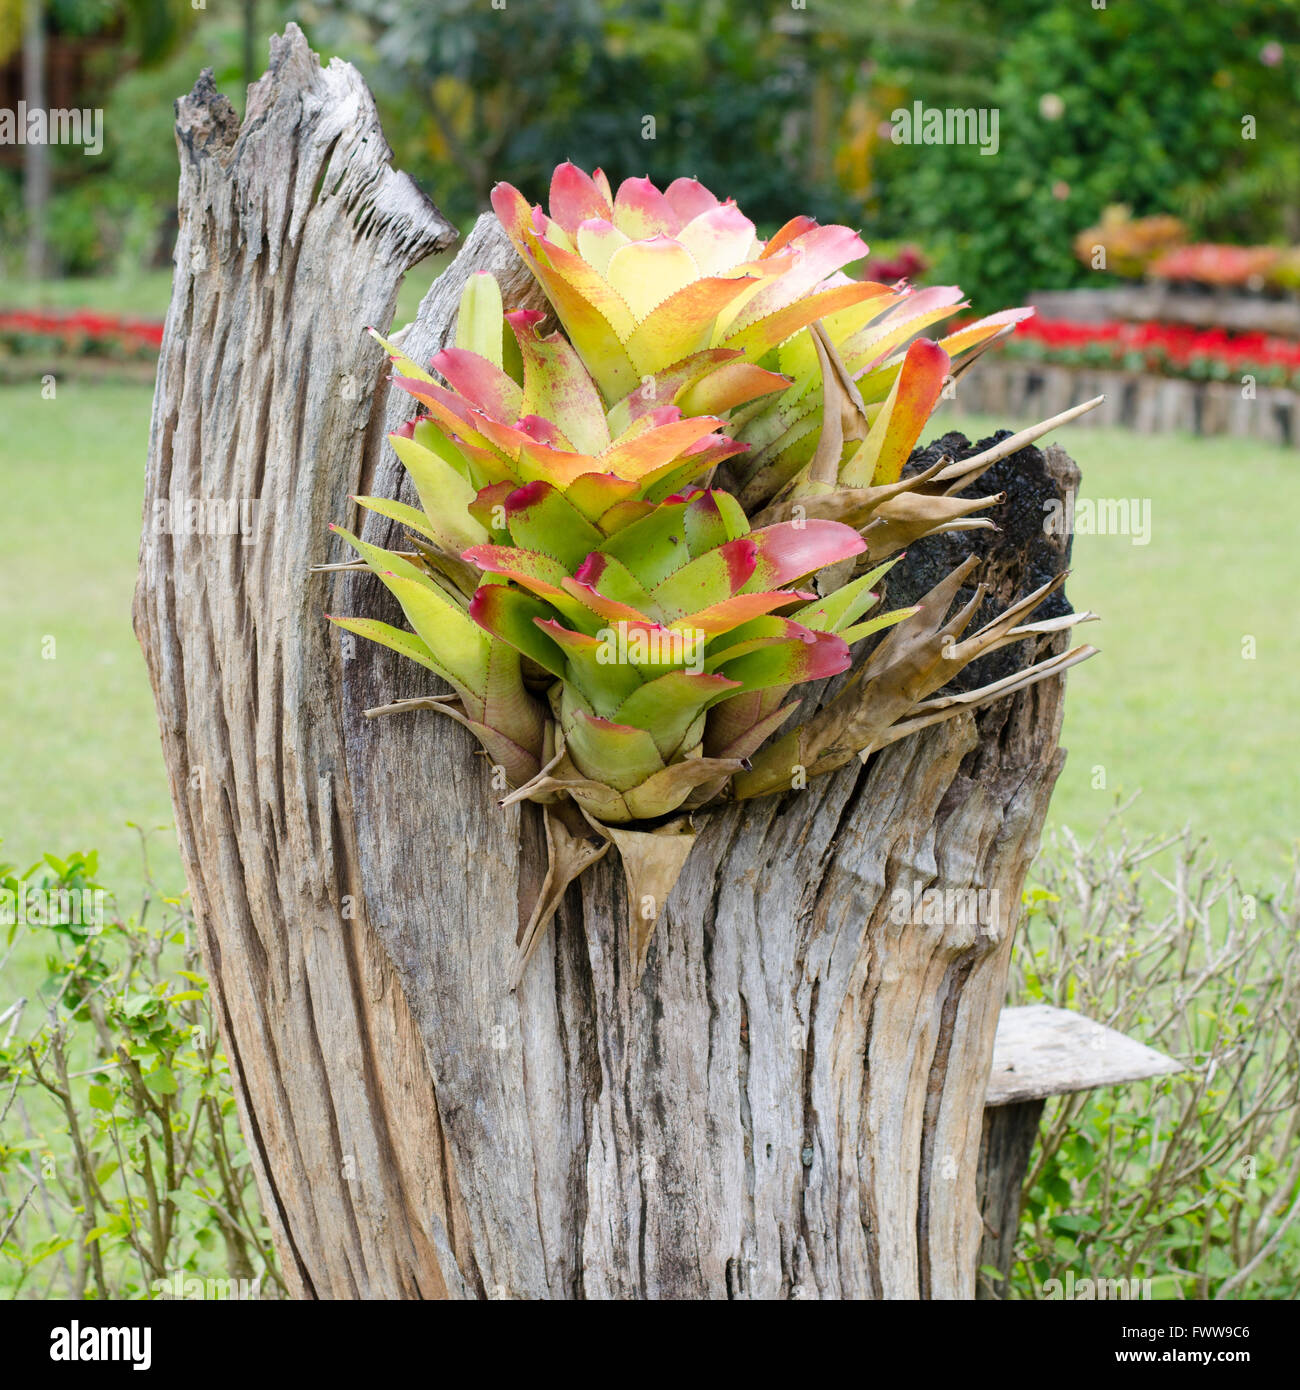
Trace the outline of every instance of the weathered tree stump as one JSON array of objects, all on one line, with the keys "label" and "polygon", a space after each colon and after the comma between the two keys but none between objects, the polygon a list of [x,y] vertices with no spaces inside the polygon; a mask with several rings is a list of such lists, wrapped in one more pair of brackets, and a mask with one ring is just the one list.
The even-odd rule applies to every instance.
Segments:
[{"label": "weathered tree stump", "polygon": [[[643,981],[632,984],[621,872],[611,855],[573,887],[516,995],[509,992],[521,893],[543,868],[535,808],[502,810],[468,733],[425,712],[365,720],[366,707],[430,691],[434,681],[377,646],[354,650],[325,623],[327,610],[394,618],[384,591],[354,574],[309,574],[310,565],[339,559],[325,526],[350,519],[348,493],[399,494],[402,472],[383,435],[411,403],[377,396],[385,361],[361,327],[389,322],[403,271],[451,237],[443,218],[389,162],[372,103],[356,72],[337,61],[323,72],[292,25],[251,94],[243,128],[206,78],[178,106],[181,229],[151,432],[136,622],[155,690],[186,868],[258,1182],[293,1292],[309,1297],[747,1298],[972,1297],[981,1226],[975,1193],[985,1086],[1022,886],[1058,770],[1062,685],[1058,677],[780,796],[713,813],[660,919]],[[1075,479],[1063,453],[1026,450],[1013,464],[1029,483],[1018,534],[1035,533],[1032,555],[1009,541],[987,558],[1004,603],[1064,564],[1066,542],[1042,537],[1042,501]],[[496,271],[510,303],[528,302],[529,281],[494,223],[482,222],[424,303],[403,347],[423,359],[447,338],[463,276],[477,267]],[[155,532],[157,501],[258,498],[257,538]],[[898,923],[894,895],[920,886],[993,890],[1000,908],[991,922]],[[366,537],[391,539],[372,515]]]}]

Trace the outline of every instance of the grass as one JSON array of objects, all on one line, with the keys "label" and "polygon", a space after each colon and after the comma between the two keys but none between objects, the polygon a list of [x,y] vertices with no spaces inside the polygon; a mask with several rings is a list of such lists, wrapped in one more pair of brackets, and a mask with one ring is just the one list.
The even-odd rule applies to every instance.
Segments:
[{"label": "grass", "polygon": [[0,310],[31,309],[69,312],[77,310],[121,315],[133,318],[161,320],[165,315],[170,295],[172,275],[170,268],[149,271],[138,270],[114,276],[74,277],[31,281],[18,278],[0,278]]},{"label": "grass", "polygon": [[[0,447],[0,476],[13,508],[0,591],[0,626],[7,658],[0,666],[0,706],[3,729],[0,778],[6,792],[0,808],[0,855],[24,868],[44,852],[99,848],[104,882],[130,896],[141,877],[136,835],[124,823],[129,819],[148,825],[173,821],[148,680],[130,623],[150,401],[148,386],[92,386],[61,383],[55,401],[43,400],[39,385],[5,387],[0,395],[5,431]],[[170,889],[182,883],[175,854],[157,865]]]},{"label": "grass", "polygon": [[[1292,519],[1300,513],[1300,474],[1293,453],[1234,441],[1135,436],[1111,431],[1073,430],[1061,437],[1083,467],[1083,496],[1150,499],[1151,543],[1140,547],[1124,536],[1077,536],[1070,598],[1104,616],[1085,631],[1103,655],[1071,674],[1064,742],[1070,753],[1048,820],[1090,834],[1121,794],[1144,793],[1126,819],[1138,830],[1165,831],[1188,823],[1262,883],[1279,874],[1300,830],[1300,781],[1292,772],[1300,735],[1300,645],[1291,598],[1300,576]],[[0,630],[7,659],[0,667],[0,838],[0,855],[25,867],[47,850],[100,849],[103,881],[130,898],[140,881],[138,846],[127,821],[148,825],[172,822],[151,695],[130,622],[150,400],[148,387],[68,383],[48,402],[35,385],[0,388],[5,431],[0,446],[0,473],[12,508],[0,601]],[[165,888],[180,887],[180,870],[169,837],[154,866]],[[955,421],[974,434],[989,432],[992,421]],[[1245,637],[1254,638],[1255,659],[1242,658]]]}]

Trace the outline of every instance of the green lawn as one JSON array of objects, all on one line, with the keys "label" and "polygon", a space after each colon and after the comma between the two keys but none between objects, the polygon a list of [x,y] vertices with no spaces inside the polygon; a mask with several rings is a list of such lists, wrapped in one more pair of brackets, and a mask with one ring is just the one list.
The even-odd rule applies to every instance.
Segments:
[{"label": "green lawn", "polygon": [[[1161,832],[1191,822],[1249,875],[1271,881],[1300,832],[1300,780],[1293,769],[1300,744],[1300,645],[1292,596],[1300,584],[1300,551],[1293,534],[1300,507],[1300,467],[1293,453],[1229,441],[1139,437],[1113,432],[1068,429],[1061,439],[1083,466],[1084,496],[1150,498],[1152,543],[1139,547],[1123,536],[1077,536],[1071,599],[1104,615],[1084,631],[1103,654],[1071,674],[1064,742],[1070,755],[1053,803],[1051,821],[1089,832],[1123,793],[1144,792],[1127,819],[1135,828]],[[171,818],[150,692],[130,622],[150,396],[148,387],[66,383],[46,402],[35,385],[0,388],[0,470],[11,509],[0,589],[0,624],[7,660],[0,665],[1,856],[26,865],[46,850],[101,849],[104,882],[132,895],[138,882],[138,851],[127,822],[166,824]],[[156,866],[167,888],[180,885],[171,836],[159,840]],[[1256,658],[1242,659],[1247,634],[1255,640]],[[1094,789],[1095,768],[1105,769],[1105,789]]]},{"label": "green lawn", "polygon": [[[5,789],[0,811],[0,856],[25,867],[45,851],[100,848],[107,886],[139,883],[137,838],[124,822],[171,823],[172,817],[148,681],[130,623],[150,401],[148,386],[88,386],[65,380],[53,401],[42,400],[39,385],[0,387],[0,475],[12,509],[0,582],[0,628],[7,658],[0,666],[0,783]],[[166,886],[181,884],[175,853],[169,847],[166,862]]]}]

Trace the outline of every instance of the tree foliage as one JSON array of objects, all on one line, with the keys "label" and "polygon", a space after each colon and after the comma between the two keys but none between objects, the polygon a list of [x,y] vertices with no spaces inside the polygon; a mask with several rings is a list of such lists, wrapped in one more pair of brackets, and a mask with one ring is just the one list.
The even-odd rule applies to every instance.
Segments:
[{"label": "tree foliage", "polygon": [[999,52],[990,103],[1000,114],[1000,146],[994,158],[969,145],[897,146],[881,158],[878,191],[883,219],[940,251],[939,274],[958,273],[974,295],[1020,297],[1032,289],[1087,282],[1090,271],[1072,261],[1069,241],[1111,204],[1126,204],[1137,215],[1187,211],[1211,239],[1297,237],[1295,194],[1300,187],[1293,114],[1300,92],[1300,68],[1284,41],[1298,38],[1296,0],[1249,0],[1229,6],[1187,6],[1176,0],[1150,0],[1142,5],[1062,5],[1051,0],[1025,0],[998,10]]}]

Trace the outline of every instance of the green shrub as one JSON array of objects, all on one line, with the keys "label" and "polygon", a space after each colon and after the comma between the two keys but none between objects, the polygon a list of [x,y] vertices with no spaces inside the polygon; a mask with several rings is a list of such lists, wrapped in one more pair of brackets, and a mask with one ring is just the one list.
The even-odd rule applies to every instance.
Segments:
[{"label": "green shrub", "polygon": [[[1270,65],[1265,43],[1294,31],[1294,6],[1287,0],[1240,0],[1232,5],[1187,5],[1180,0],[1108,5],[1031,0],[997,10],[1004,41],[989,102],[999,113],[999,150],[990,158],[971,145],[886,147],[878,169],[880,206],[895,224],[941,254],[933,277],[942,284],[956,277],[976,302],[1021,302],[1030,290],[1099,282],[1097,274],[1075,262],[1070,241],[1111,203],[1128,204],[1135,216],[1180,212],[1210,239],[1261,241],[1286,233],[1285,220],[1300,188],[1300,171],[1290,115],[1300,94],[1300,70],[1292,59]],[[931,105],[969,104],[951,96],[930,93]],[[945,10],[930,2],[916,14]],[[1234,189],[1228,201],[1215,192]]]},{"label": "green shrub", "polygon": [[235,1102],[186,903],[145,890],[137,916],[124,920],[96,881],[96,855],[78,853],[61,860],[51,855],[25,873],[0,864],[1,981],[43,962],[45,979],[32,999],[8,991],[0,1007],[0,1285],[10,1296],[137,1299],[165,1296],[276,1296],[280,1282],[235,1115]]},{"label": "green shrub", "polygon": [[1011,1297],[1038,1298],[1047,1279],[1150,1279],[1153,1298],[1295,1298],[1300,1284],[1300,902],[1300,867],[1276,895],[1254,897],[1189,834],[1133,843],[1104,829],[1085,847],[1067,834],[1043,853],[1036,865],[1013,961],[1010,1004],[1045,1003],[1076,1010],[1182,1061],[1186,1071],[1147,1082],[1066,1096],[1049,1103],[1027,1179]]}]

